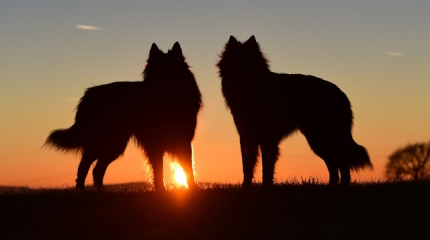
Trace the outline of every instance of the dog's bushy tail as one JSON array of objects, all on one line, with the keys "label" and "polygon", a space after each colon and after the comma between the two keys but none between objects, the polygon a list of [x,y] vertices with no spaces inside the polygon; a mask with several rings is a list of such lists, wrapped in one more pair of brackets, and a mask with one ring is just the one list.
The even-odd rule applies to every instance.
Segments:
[{"label": "dog's bushy tail", "polygon": [[351,147],[351,155],[349,159],[350,161],[349,166],[350,170],[357,171],[364,169],[368,169],[373,170],[373,164],[371,163],[369,155],[365,147],[362,146],[353,141]]},{"label": "dog's bushy tail", "polygon": [[60,151],[67,152],[80,151],[82,147],[78,132],[74,126],[70,127],[72,128],[64,129],[58,129],[53,131],[48,137],[44,145],[49,147],[54,148]]}]

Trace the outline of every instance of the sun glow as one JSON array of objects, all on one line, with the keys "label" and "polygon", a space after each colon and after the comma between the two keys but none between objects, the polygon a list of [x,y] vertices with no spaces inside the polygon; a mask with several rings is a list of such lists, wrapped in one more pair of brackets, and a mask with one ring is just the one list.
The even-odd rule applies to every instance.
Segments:
[{"label": "sun glow", "polygon": [[183,169],[180,165],[180,164],[176,162],[172,162],[170,165],[170,168],[171,170],[174,174],[175,185],[176,185],[179,187],[183,187],[188,188],[187,179],[186,175]]}]

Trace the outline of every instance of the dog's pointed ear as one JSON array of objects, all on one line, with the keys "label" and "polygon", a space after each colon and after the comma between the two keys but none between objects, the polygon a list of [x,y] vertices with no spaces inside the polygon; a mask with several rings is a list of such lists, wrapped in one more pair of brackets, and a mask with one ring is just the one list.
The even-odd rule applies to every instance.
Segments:
[{"label": "dog's pointed ear", "polygon": [[179,43],[180,42],[175,42],[173,46],[171,51],[173,55],[180,57],[183,57],[183,55],[181,47]]},{"label": "dog's pointed ear", "polygon": [[157,46],[154,42],[151,46],[150,52],[149,54],[149,58],[153,58],[159,56],[162,52]]},{"label": "dog's pointed ear", "polygon": [[237,43],[238,42],[236,38],[235,37],[231,35],[229,38],[229,41],[227,42],[232,43]]},{"label": "dog's pointed ear", "polygon": [[232,47],[237,45],[238,43],[237,39],[235,37],[231,35],[226,45],[226,47]]},{"label": "dog's pointed ear", "polygon": [[256,46],[258,47],[259,45],[256,40],[255,36],[253,34],[245,43],[245,44],[249,45],[248,44],[252,46]]}]

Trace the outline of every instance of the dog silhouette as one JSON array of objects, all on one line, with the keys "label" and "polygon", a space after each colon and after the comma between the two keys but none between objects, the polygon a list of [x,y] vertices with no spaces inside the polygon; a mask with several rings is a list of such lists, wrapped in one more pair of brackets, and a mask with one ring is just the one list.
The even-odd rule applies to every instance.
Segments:
[{"label": "dog silhouette", "polygon": [[165,153],[177,157],[178,161],[185,171],[189,188],[195,188],[192,161],[192,148],[191,143],[194,137],[197,121],[197,117],[202,105],[201,94],[193,74],[185,60],[180,46],[177,41],[167,53],[160,50],[154,42],[151,47],[146,66],[143,72],[144,80],[136,82],[117,82],[88,88],[78,104],[74,125],[67,129],[59,129],[52,132],[44,144],[65,152],[76,151],[81,152],[82,156],[78,169],[76,184],[77,190],[84,190],[85,179],[92,163],[98,160],[93,170],[94,187],[99,190],[103,190],[103,178],[109,164],[123,154],[130,139],[133,138],[142,149],[146,156],[153,173],[153,183],[156,191],[165,190],[163,176],[163,157]]},{"label": "dog silhouette", "polygon": [[297,74],[283,74],[271,72],[268,64],[254,36],[242,43],[232,36],[226,44],[217,64],[222,85],[222,92],[227,106],[230,110],[240,138],[243,168],[243,187],[251,186],[258,155],[260,149],[262,157],[263,185],[268,186],[273,185],[274,180],[275,164],[279,156],[279,143],[296,131],[300,131],[306,138],[312,150],[325,161],[330,176],[329,184],[339,184],[339,171],[341,176],[340,184],[349,184],[351,179],[350,170],[359,170],[365,168],[373,168],[368,154],[365,148],[354,141],[352,135],[353,115],[350,103],[346,95],[335,85],[322,79],[312,76]]}]

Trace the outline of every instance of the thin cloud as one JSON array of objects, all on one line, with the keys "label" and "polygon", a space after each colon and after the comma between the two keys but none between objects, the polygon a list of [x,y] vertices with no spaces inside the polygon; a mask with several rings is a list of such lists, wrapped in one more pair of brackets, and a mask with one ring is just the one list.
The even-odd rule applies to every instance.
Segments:
[{"label": "thin cloud", "polygon": [[83,25],[79,24],[75,26],[78,29],[87,30],[100,31],[104,30],[104,28],[96,26],[88,25]]},{"label": "thin cloud", "polygon": [[394,57],[402,57],[405,55],[401,52],[386,52],[386,55]]}]

